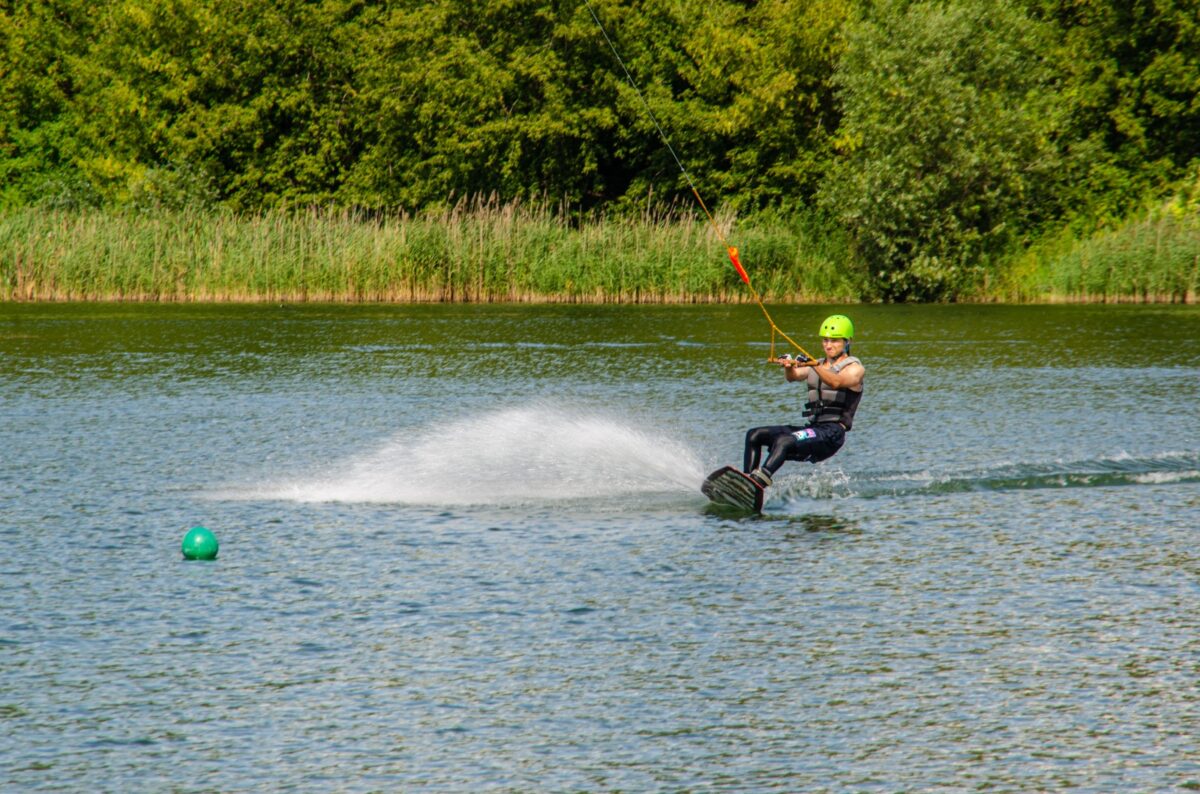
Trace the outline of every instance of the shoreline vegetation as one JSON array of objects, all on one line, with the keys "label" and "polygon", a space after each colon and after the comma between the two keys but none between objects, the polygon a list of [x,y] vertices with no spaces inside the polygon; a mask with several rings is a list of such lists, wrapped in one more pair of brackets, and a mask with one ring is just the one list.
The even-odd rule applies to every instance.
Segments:
[{"label": "shoreline vegetation", "polygon": [[[0,300],[440,302],[735,302],[751,299],[707,222],[674,213],[627,218],[567,219],[549,206],[492,200],[470,202],[438,212],[369,215],[346,210],[271,211],[246,215],[215,211],[131,211],[20,209],[0,213]],[[829,240],[818,240],[800,224],[748,224],[738,232],[744,260],[760,262],[751,273],[756,288],[771,299],[801,301],[857,299],[853,275],[838,268]],[[723,232],[729,233],[733,220],[718,216]]]},{"label": "shoreline vegetation", "polygon": [[[814,0],[766,3],[711,0],[479,3],[466,0],[372,4],[32,0],[0,7],[0,133],[0,300],[739,302],[751,300],[718,241],[726,231],[764,300],[792,302],[1196,302],[1200,253],[1200,0],[1134,4],[1045,0]],[[718,210],[721,235],[706,227],[703,203]]]},{"label": "shoreline vegetation", "polygon": [[[470,201],[438,212],[370,214],[338,209],[239,214],[212,210],[64,210],[27,207],[0,212],[0,301],[340,302],[742,303],[752,300],[706,221],[684,212],[570,220],[550,206],[491,200]],[[955,295],[958,302],[1053,303],[1087,302],[1196,303],[1200,287],[1200,214],[1194,202],[1175,199],[1107,230],[1080,239],[1067,229],[1041,240],[995,267],[986,282]],[[754,285],[764,300],[789,304],[873,301],[867,268],[857,262],[845,235],[813,219],[764,216],[742,220],[723,214],[716,221],[739,248]]]},{"label": "shoreline vegetation", "polygon": [[458,0],[418,3],[352,3],[31,0],[0,7],[0,170],[0,300],[613,301],[749,301],[699,205],[713,207],[766,301],[907,302],[1196,301],[1200,195],[1200,0],[1137,4],[1049,0],[815,0],[763,3],[711,0],[482,3]]}]

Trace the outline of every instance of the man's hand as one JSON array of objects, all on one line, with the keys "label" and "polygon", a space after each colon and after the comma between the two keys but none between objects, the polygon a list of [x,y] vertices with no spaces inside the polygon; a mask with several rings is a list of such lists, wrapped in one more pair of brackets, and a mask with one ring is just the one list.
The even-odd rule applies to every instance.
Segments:
[{"label": "man's hand", "polygon": [[807,359],[795,359],[788,355],[784,355],[772,360],[772,362],[783,367],[785,378],[788,382],[805,381],[808,376],[808,368],[816,364],[815,361]]},{"label": "man's hand", "polygon": [[773,360],[773,362],[781,366],[790,368],[814,366],[817,364],[817,361],[812,359],[806,359],[792,358],[788,353]]}]

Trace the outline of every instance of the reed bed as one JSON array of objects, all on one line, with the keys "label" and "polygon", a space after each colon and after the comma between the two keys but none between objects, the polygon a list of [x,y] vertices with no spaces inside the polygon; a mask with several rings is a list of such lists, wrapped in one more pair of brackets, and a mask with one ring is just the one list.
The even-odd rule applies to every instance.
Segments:
[{"label": "reed bed", "polygon": [[[0,300],[223,301],[466,301],[659,302],[741,301],[749,297],[708,224],[692,216],[670,213],[632,218],[569,219],[550,206],[478,200],[435,213],[372,215],[343,210],[278,211],[247,215],[208,211],[145,212],[24,208],[0,212]],[[837,241],[799,223],[778,222],[735,224],[731,217],[717,220],[737,243],[759,291],[769,300],[855,300],[862,277],[839,263],[846,260]]]},{"label": "reed bed", "polygon": [[1114,229],[1079,240],[1069,229],[1036,244],[1015,260],[1007,277],[992,291],[995,298],[1025,302],[1106,302],[1195,303],[1200,292],[1200,203],[1186,196],[1181,196],[1145,212]]}]

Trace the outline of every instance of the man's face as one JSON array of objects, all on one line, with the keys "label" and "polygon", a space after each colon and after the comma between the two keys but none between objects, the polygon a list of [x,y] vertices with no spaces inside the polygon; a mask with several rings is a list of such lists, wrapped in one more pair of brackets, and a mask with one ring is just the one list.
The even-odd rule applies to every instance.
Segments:
[{"label": "man's face", "polygon": [[836,358],[844,352],[845,348],[845,340],[826,337],[823,337],[821,341],[826,358]]}]

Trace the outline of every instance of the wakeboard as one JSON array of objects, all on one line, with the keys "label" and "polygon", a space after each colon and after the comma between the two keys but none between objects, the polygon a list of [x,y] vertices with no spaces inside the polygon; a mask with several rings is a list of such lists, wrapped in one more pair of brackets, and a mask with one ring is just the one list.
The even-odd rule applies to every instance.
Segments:
[{"label": "wakeboard", "polygon": [[710,499],[713,503],[735,507],[748,511],[761,512],[764,498],[764,489],[746,474],[731,466],[726,466],[710,474],[701,486],[701,492]]}]

